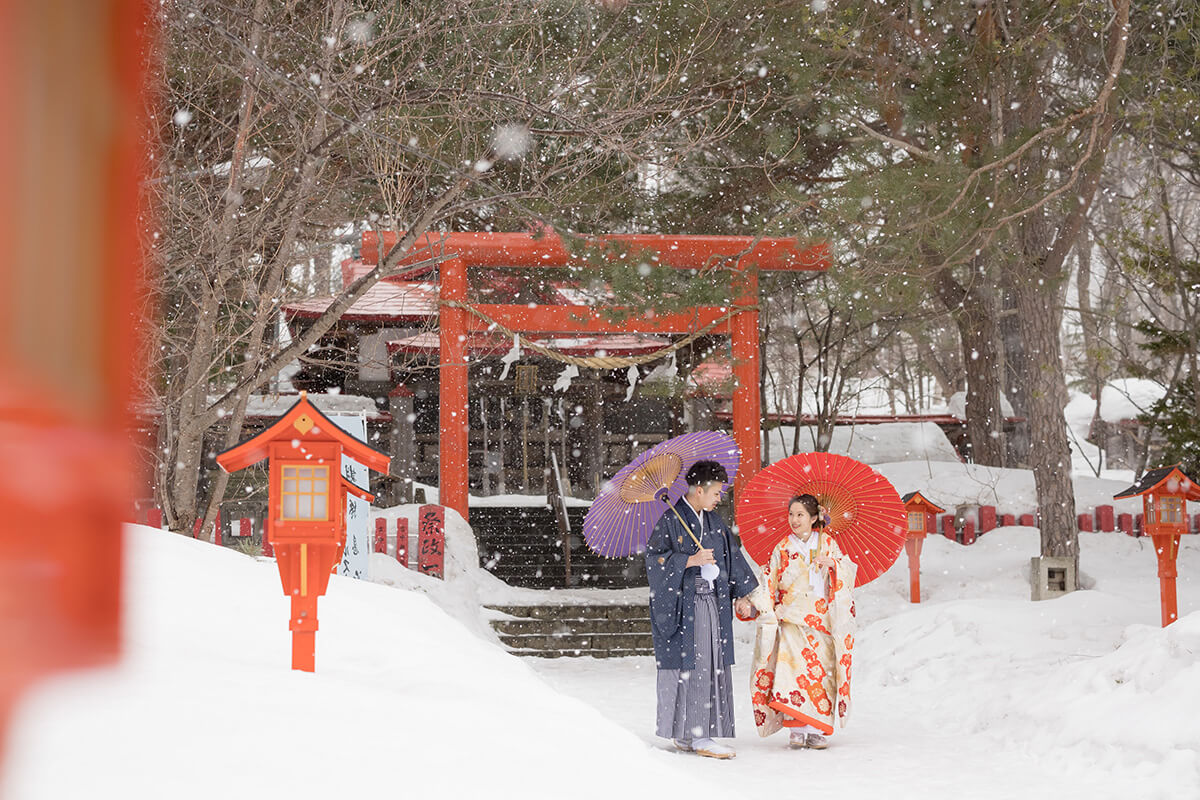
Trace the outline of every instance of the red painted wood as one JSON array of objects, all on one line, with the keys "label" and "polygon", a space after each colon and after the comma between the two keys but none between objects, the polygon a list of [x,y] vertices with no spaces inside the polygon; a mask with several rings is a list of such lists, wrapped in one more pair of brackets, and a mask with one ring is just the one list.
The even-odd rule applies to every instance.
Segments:
[{"label": "red painted wood", "polygon": [[192,533],[192,538],[198,539],[200,535],[202,523],[202,519],[197,518],[194,522]]},{"label": "red painted wood", "polygon": [[445,531],[445,507],[438,505],[423,505],[418,512],[419,537],[418,544],[418,572],[440,578],[444,577]]},{"label": "red painted wood", "polygon": [[153,507],[147,510],[147,524],[151,527],[162,529],[163,517],[162,510],[157,507]]},{"label": "red painted wood", "polygon": [[1078,515],[1078,530],[1082,532],[1093,532],[1094,528],[1094,521],[1093,514],[1085,512]]},{"label": "red painted wood", "polygon": [[407,518],[398,518],[396,521],[396,548],[395,553],[397,561],[403,566],[409,568],[408,552],[409,536],[409,526]]},{"label": "red painted wood", "polygon": [[964,522],[962,537],[962,543],[965,545],[972,545],[976,540],[976,528],[975,521],[971,519],[966,519]]},{"label": "red painted wood", "polygon": [[981,534],[992,530],[996,527],[997,519],[997,509],[993,506],[986,505],[980,507],[978,512],[979,520],[979,530]]},{"label": "red painted wood", "polygon": [[[804,244],[793,238],[765,238],[756,241],[752,237],[696,235],[612,234],[586,237],[598,249],[610,243],[623,244],[632,255],[630,263],[640,262],[640,254],[645,253],[653,264],[683,269],[726,268],[753,264],[761,270],[777,271],[826,270],[832,265],[828,243]],[[467,266],[510,266],[564,267],[580,263],[580,258],[569,251],[558,234],[455,232],[424,234],[398,264],[410,264],[429,259],[432,254],[456,255]],[[363,234],[362,261],[367,264],[379,263],[379,234],[369,230]],[[399,239],[395,232],[382,232],[384,256]]]},{"label": "red painted wood", "polygon": [[1126,513],[1117,515],[1117,525],[1118,529],[1131,536],[1134,535],[1133,518],[1132,514]]},{"label": "red painted wood", "polygon": [[905,547],[907,555],[910,577],[910,603],[919,603],[921,595],[920,590],[920,555],[922,550],[925,533],[909,533],[906,538]]},{"label": "red painted wood", "polygon": [[244,517],[239,519],[238,530],[237,536],[240,538],[247,539],[252,536],[252,522],[250,518]]},{"label": "red painted wood", "polygon": [[1095,508],[1096,525],[1097,529],[1101,531],[1110,532],[1116,530],[1115,523],[1114,507],[1111,505],[1102,505]]},{"label": "red painted wood", "polygon": [[737,313],[731,320],[732,355],[735,384],[733,395],[733,437],[739,447],[741,456],[733,487],[735,498],[740,498],[747,483],[761,468],[761,458],[759,369],[758,310],[749,310],[757,307],[758,299],[757,273],[752,270],[735,274],[733,289],[736,306],[747,309]]},{"label": "red painted wood", "polygon": [[1178,619],[1177,590],[1176,584],[1177,574],[1177,558],[1180,540],[1180,534],[1154,535],[1153,537],[1158,565],[1158,576],[1160,580],[1160,598],[1162,627],[1165,627]]},{"label": "red painted wood", "polygon": [[1010,514],[1001,514],[1001,526],[1008,527],[1014,526],[1016,523],[1016,519],[1014,515]]},{"label": "red painted wood", "polygon": [[1032,527],[1036,526],[1035,517],[1033,514],[1022,514],[1019,519],[1019,524],[1022,526]]},{"label": "red painted wood", "polygon": [[273,546],[269,540],[268,532],[269,526],[267,519],[264,519],[262,526],[262,534],[261,545],[262,555],[269,558],[274,557],[274,550]]},{"label": "red painted wood", "polygon": [[1133,527],[1133,536],[1138,537],[1145,535],[1145,530],[1143,522],[1143,514],[1134,514]]},{"label": "red painted wood", "polygon": [[957,541],[957,533],[955,527],[955,517],[951,514],[941,516],[941,529],[943,536],[951,540]]},{"label": "red painted wood", "polygon": [[374,553],[387,554],[387,522],[386,518],[377,518],[375,522]]},{"label": "red painted wood", "polygon": [[[466,521],[469,517],[467,495],[468,473],[468,373],[465,355],[465,342],[467,335],[467,312],[463,309],[442,305],[440,309],[439,332],[441,343],[440,366],[439,423],[440,430],[439,459],[440,502],[458,512]],[[441,297],[443,301],[467,302],[467,277],[465,264],[457,258],[441,263]]]}]

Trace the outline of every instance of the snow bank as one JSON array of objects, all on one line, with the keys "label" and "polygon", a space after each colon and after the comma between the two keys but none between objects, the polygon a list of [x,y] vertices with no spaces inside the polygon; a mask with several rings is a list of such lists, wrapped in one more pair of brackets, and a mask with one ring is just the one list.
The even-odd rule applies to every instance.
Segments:
[{"label": "snow bank", "polygon": [[[315,674],[291,672],[287,606],[274,563],[140,526],[129,526],[124,661],[116,668],[55,680],[25,699],[12,726],[3,793],[10,800],[75,797],[163,798],[266,797],[312,798],[367,797],[398,793],[419,797],[560,797],[568,785],[572,796],[611,799],[634,785],[653,797],[701,789],[669,759],[584,704],[553,691],[523,662],[471,634],[421,594],[335,576],[321,602]],[[597,755],[620,769],[597,768]]]},{"label": "snow bank", "polygon": [[[921,460],[959,462],[958,455],[940,428],[932,422],[903,422],[868,425],[835,426],[828,451],[834,453],[848,456],[866,464],[877,464],[904,460],[917,461]],[[770,461],[774,462],[791,454],[795,426],[782,425],[769,431]],[[802,426],[800,432],[800,452],[807,452],[816,448],[816,427]]]},{"label": "snow bank", "polygon": [[[875,468],[890,481],[901,495],[919,490],[929,499],[950,511],[961,505],[973,507],[983,505],[995,506],[999,513],[1024,514],[1034,512],[1037,505],[1035,484],[1031,471],[982,466],[971,464],[930,461],[922,463],[904,462],[876,464]],[[1113,500],[1113,496],[1128,487],[1128,480],[1075,475],[1073,481],[1077,509],[1079,513],[1089,512],[1099,505],[1112,505],[1117,513],[1140,513],[1142,505],[1140,498]]]}]

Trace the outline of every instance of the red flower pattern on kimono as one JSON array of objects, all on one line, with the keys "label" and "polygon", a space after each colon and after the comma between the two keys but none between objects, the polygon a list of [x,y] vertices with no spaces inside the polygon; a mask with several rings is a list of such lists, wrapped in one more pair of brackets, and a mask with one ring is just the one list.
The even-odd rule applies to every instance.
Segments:
[{"label": "red flower pattern on kimono", "polygon": [[816,611],[820,614],[825,614],[828,610],[828,604],[827,600],[823,598],[820,598],[815,601],[814,606]]},{"label": "red flower pattern on kimono", "polygon": [[770,690],[774,682],[774,673],[768,670],[761,670],[756,673],[755,680],[755,685],[760,689],[766,691]]},{"label": "red flower pattern on kimono", "polygon": [[809,614],[804,617],[804,622],[814,629],[826,634],[831,635],[825,626],[821,618],[815,614]]},{"label": "red flower pattern on kimono", "polygon": [[766,716],[765,712],[761,710],[755,709],[754,714],[755,722],[756,726],[760,726],[764,724],[766,720]]},{"label": "red flower pattern on kimono", "polygon": [[803,705],[805,701],[804,695],[801,691],[795,690],[790,693],[789,698],[792,705],[797,707]]}]

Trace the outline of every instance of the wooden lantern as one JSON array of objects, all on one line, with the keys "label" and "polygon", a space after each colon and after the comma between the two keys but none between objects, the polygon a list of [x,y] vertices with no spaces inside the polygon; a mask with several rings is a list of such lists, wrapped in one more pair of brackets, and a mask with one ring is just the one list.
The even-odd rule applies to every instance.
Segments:
[{"label": "wooden lantern", "polygon": [[293,634],[293,669],[313,672],[315,661],[315,634],[317,630],[317,598],[326,592],[332,567],[340,560],[346,539],[345,516],[347,494],[353,494],[369,502],[375,498],[342,476],[342,455],[347,455],[379,473],[387,473],[390,458],[364,444],[329,420],[301,393],[300,400],[266,430],[217,456],[217,461],[224,470],[231,473],[269,458],[269,488],[266,538],[275,554],[285,594],[291,598],[291,630]]},{"label": "wooden lantern", "polygon": [[907,554],[910,574],[910,602],[920,603],[920,555],[926,533],[936,529],[936,515],[946,510],[925,498],[918,490],[901,497],[907,511],[908,527],[905,546]]},{"label": "wooden lantern", "polygon": [[1176,589],[1178,547],[1181,535],[1189,533],[1186,500],[1200,501],[1200,485],[1181,470],[1177,464],[1146,472],[1139,481],[1119,494],[1113,495],[1115,499],[1142,495],[1144,505],[1143,522],[1145,533],[1152,537],[1157,555],[1163,628],[1178,619]]}]

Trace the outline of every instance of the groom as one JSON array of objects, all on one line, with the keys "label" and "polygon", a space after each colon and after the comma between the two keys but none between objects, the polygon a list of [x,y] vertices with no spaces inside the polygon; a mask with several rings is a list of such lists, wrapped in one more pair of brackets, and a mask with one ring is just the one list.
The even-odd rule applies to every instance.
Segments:
[{"label": "groom", "polygon": [[677,749],[723,760],[737,755],[732,747],[714,741],[714,737],[734,737],[731,668],[733,664],[732,612],[735,597],[740,616],[753,614],[747,597],[759,584],[756,576],[721,517],[713,511],[730,481],[724,468],[718,461],[697,461],[687,472],[688,493],[659,519],[649,539],[645,555],[657,673],[657,735],[672,739]]}]

